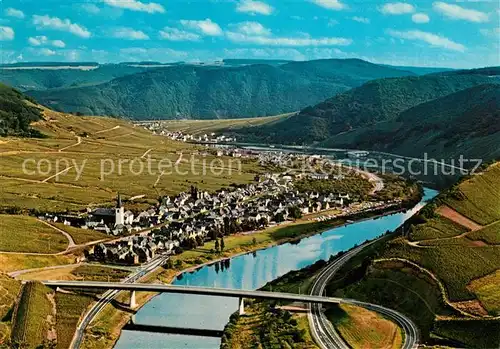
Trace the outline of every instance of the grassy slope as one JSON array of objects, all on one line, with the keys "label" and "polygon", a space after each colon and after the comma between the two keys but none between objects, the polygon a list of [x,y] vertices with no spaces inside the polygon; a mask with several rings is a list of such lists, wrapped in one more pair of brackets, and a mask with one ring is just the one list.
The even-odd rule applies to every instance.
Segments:
[{"label": "grassy slope", "polygon": [[0,346],[4,344],[8,341],[10,337],[11,321],[12,313],[16,299],[18,295],[21,288],[20,282],[7,276],[6,274],[0,273]]},{"label": "grassy slope", "polygon": [[65,250],[68,245],[68,240],[58,231],[44,224],[33,217],[8,215],[0,215],[0,251],[15,252],[40,253],[57,253]]},{"label": "grassy slope", "polygon": [[[500,264],[500,245],[477,244],[473,241],[479,237],[486,242],[494,242],[498,234],[497,223],[484,229],[459,238],[449,238],[460,234],[464,230],[432,213],[434,208],[445,202],[457,209],[470,218],[478,216],[478,207],[486,210],[479,217],[494,219],[490,213],[497,203],[493,193],[499,192],[500,184],[498,180],[498,163],[491,166],[483,173],[464,181],[453,189],[440,195],[437,200],[437,205],[432,205],[425,209],[423,213],[412,219],[412,239],[432,239],[423,247],[411,246],[401,237],[376,244],[367,251],[358,256],[341,270],[339,274],[344,276],[332,280],[328,291],[334,294],[382,304],[399,310],[411,317],[418,325],[426,342],[433,341],[435,336],[447,337],[448,342],[469,346],[492,344],[494,321],[480,319],[470,323],[470,332],[459,319],[445,323],[437,322],[438,316],[451,316],[471,320],[444,303],[437,284],[429,276],[414,268],[399,262],[375,262],[366,272],[359,268],[364,259],[395,258],[407,259],[429,270],[442,282],[451,301],[473,301],[468,303],[454,303],[467,311],[477,313],[473,309],[482,306],[491,315],[498,314],[499,295],[498,288],[498,271]],[[471,341],[466,339],[469,334],[471,339],[482,337],[482,341],[473,345]],[[466,194],[462,196],[457,189]]]},{"label": "grassy slope", "polygon": [[500,161],[489,167],[487,172],[475,175],[462,183],[458,186],[458,190],[454,190],[452,194],[445,197],[443,201],[465,216],[478,223],[484,225],[500,220]]},{"label": "grassy slope", "polygon": [[401,347],[403,340],[402,333],[399,327],[394,323],[384,318],[375,312],[357,306],[349,305],[340,305],[340,308],[334,308],[327,312],[328,317],[344,340],[353,348],[378,348],[395,349]]},{"label": "grassy slope", "polygon": [[[0,209],[19,211],[30,209],[50,211],[77,210],[92,206],[107,204],[112,205],[118,191],[125,197],[146,195],[135,204],[144,207],[155,203],[159,195],[174,194],[187,189],[193,184],[203,189],[212,191],[233,183],[249,182],[261,169],[254,161],[242,161],[241,173],[233,159],[223,158],[224,166],[223,174],[211,173],[210,169],[200,181],[201,163],[204,159],[208,165],[217,157],[210,154],[204,157],[197,155],[198,161],[191,172],[191,164],[187,161],[200,149],[192,145],[171,141],[164,137],[152,135],[140,127],[136,127],[125,121],[107,118],[80,117],[44,110],[45,120],[35,124],[34,127],[50,137],[46,139],[28,139],[8,138],[0,141]],[[38,161],[45,158],[52,162],[52,171],[48,174],[39,174],[31,175],[22,171],[22,164],[27,159]],[[81,170],[84,165],[81,177],[77,179],[77,172],[75,166],[60,176],[57,183],[55,178],[43,183],[42,181],[57,173],[55,167],[56,161],[60,161],[60,171],[66,168],[65,159],[70,162],[68,166],[74,166],[73,159]],[[178,167],[181,172],[188,172],[184,175],[167,173],[178,159],[181,151],[184,157]],[[158,165],[160,160],[172,165],[154,186],[161,171]],[[151,149],[152,172],[148,171],[148,158],[140,158]],[[103,178],[101,174],[101,168],[110,172],[114,167],[112,174]],[[145,169],[143,175],[134,175],[141,166]],[[33,162],[27,166],[30,171],[36,168]],[[122,171],[120,176],[119,160],[126,161],[121,167]],[[82,136],[82,143],[78,145],[76,136]],[[135,165],[130,172],[130,163],[134,159]],[[63,147],[73,146],[63,151]]]},{"label": "grassy slope", "polygon": [[57,311],[56,316],[56,328],[58,341],[56,349],[64,349],[69,348],[71,342],[82,313],[91,303],[94,298],[88,295],[56,293],[56,307]]},{"label": "grassy slope", "polygon": [[19,345],[25,345],[30,348],[35,348],[41,345],[46,341],[49,328],[49,324],[46,317],[52,314],[52,306],[48,298],[48,294],[52,291],[39,282],[29,282],[24,285],[17,309],[13,316],[12,335],[12,343]]},{"label": "grassy slope", "polygon": [[109,235],[92,230],[88,229],[82,229],[66,225],[59,223],[54,224],[60,229],[66,231],[72,237],[74,241],[77,245],[105,239],[109,239]]}]

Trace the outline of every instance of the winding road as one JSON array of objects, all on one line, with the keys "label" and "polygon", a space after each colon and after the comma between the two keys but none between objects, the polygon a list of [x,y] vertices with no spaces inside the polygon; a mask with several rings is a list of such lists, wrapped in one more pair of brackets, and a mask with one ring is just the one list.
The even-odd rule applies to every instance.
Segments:
[{"label": "winding road", "polygon": [[[79,323],[73,338],[70,348],[77,349],[81,346],[84,336],[85,329],[96,317],[121,291],[119,290],[109,290],[102,295],[101,297],[86,313]],[[122,283],[136,283],[139,279],[153,271],[164,264],[170,258],[166,255],[159,255],[154,258],[137,271],[130,275],[129,277],[122,281]]]},{"label": "winding road", "polygon": [[[317,344],[323,349],[345,349],[349,347],[334,328],[323,312],[320,304],[313,304],[309,306],[308,319],[312,335]],[[419,338],[418,329],[412,321],[402,314],[398,312],[378,305],[347,299],[341,299],[340,303],[357,305],[381,314],[392,320],[402,328],[405,334],[404,339],[403,349],[408,349],[417,348]],[[351,250],[340,257],[325,268],[321,272],[316,278],[309,294],[321,296],[324,292],[328,283],[338,271],[346,262],[365,248],[379,240],[374,240]]]}]

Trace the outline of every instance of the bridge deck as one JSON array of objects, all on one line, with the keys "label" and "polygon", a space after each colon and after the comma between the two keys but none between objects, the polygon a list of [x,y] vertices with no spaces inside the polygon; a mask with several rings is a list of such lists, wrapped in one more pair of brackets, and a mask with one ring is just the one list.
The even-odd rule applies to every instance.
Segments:
[{"label": "bridge deck", "polygon": [[130,291],[142,291],[164,293],[191,294],[200,295],[228,297],[258,299],[294,301],[309,303],[330,304],[338,304],[342,300],[335,298],[330,298],[318,296],[304,295],[286,293],[259,291],[254,291],[230,289],[182,286],[158,284],[146,284],[136,283],[132,284],[120,283],[94,282],[78,281],[44,281],[45,285],[52,288],[69,288],[90,289],[108,289]]}]

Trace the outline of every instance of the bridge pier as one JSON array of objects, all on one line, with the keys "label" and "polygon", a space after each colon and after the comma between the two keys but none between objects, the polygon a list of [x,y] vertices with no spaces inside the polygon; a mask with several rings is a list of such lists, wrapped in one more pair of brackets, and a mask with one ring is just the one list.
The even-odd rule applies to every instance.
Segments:
[{"label": "bridge pier", "polygon": [[245,309],[244,302],[244,298],[239,298],[239,315],[242,316],[240,315],[245,315]]},{"label": "bridge pier", "polygon": [[136,300],[136,291],[131,291],[130,294],[130,307],[131,309],[135,309],[137,307]]}]

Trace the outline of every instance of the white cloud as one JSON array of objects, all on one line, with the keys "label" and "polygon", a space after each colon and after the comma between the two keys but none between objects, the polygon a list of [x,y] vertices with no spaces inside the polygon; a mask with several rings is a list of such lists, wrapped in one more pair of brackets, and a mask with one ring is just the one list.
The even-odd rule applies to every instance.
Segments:
[{"label": "white cloud", "polygon": [[129,40],[149,40],[149,36],[142,31],[138,30],[135,30],[131,28],[124,27],[120,27],[118,28],[114,28],[110,33],[111,37]]},{"label": "white cloud", "polygon": [[327,9],[334,10],[341,10],[347,8],[347,6],[339,1],[340,0],[310,0],[317,5]]},{"label": "white cloud", "polygon": [[160,37],[163,39],[173,41],[199,41],[201,38],[201,36],[197,34],[185,31],[170,27],[166,27],[161,31],[160,32]]},{"label": "white cloud", "polygon": [[428,23],[430,20],[429,16],[427,14],[423,13],[416,13],[412,15],[412,21],[416,23]]},{"label": "white cloud", "polygon": [[327,24],[328,27],[333,27],[339,24],[339,22],[337,20],[333,19],[329,19],[328,23]]},{"label": "white cloud", "polygon": [[100,13],[100,8],[95,5],[96,4],[90,3],[86,3],[81,5],[81,7],[87,12],[91,14],[96,14]]},{"label": "white cloud", "polygon": [[43,45],[47,43],[48,39],[46,36],[38,36],[34,37],[30,37],[28,40],[29,44],[33,46],[39,46]]},{"label": "white cloud", "polygon": [[416,30],[404,31],[388,30],[387,33],[393,37],[410,40],[418,41],[422,41],[427,43],[435,47],[440,47],[446,49],[456,51],[463,52],[467,49],[464,45],[455,42],[445,37],[437,35],[432,33]]},{"label": "white cloud", "polygon": [[21,19],[25,18],[25,15],[23,11],[17,9],[11,8],[7,8],[5,11],[5,15],[11,17],[19,18]]},{"label": "white cloud", "polygon": [[441,13],[447,17],[456,20],[464,20],[477,23],[488,22],[489,18],[488,14],[476,10],[468,9],[462,7],[454,4],[450,4],[442,2],[434,2],[433,5],[434,10]]},{"label": "white cloud", "polygon": [[33,22],[37,27],[37,29],[47,28],[55,30],[64,31],[69,32],[75,35],[85,38],[90,38],[91,34],[86,28],[78,24],[72,22],[68,19],[61,19],[57,17],[51,17],[46,15],[42,16],[38,15],[33,15]]},{"label": "white cloud", "polygon": [[67,46],[66,45],[62,40],[53,40],[52,42],[52,46],[59,48],[63,48]]},{"label": "white cloud", "polygon": [[14,39],[15,34],[14,30],[10,27],[4,26],[0,26],[0,41],[9,41]]},{"label": "white cloud", "polygon": [[271,35],[271,30],[265,27],[260,23],[247,21],[248,22],[243,22],[233,25],[237,30],[239,32],[246,35],[259,35],[266,36]]},{"label": "white cloud", "polygon": [[135,0],[104,0],[105,3],[111,6],[136,11],[151,13],[164,13],[165,10],[163,6],[157,3],[145,3]]},{"label": "white cloud", "polygon": [[47,56],[52,56],[56,55],[56,52],[47,48],[43,48],[38,51],[38,52],[40,55]]},{"label": "white cloud", "polygon": [[29,37],[28,40],[29,44],[33,46],[37,46],[50,45],[59,48],[63,48],[67,45],[61,40],[52,40],[54,41],[49,40],[47,36],[36,36],[34,37]]},{"label": "white cloud", "polygon": [[264,2],[260,1],[252,0],[240,0],[236,8],[237,12],[241,12],[255,14],[269,15],[274,11],[273,7],[272,7]]},{"label": "white cloud", "polygon": [[365,17],[354,16],[353,18],[352,16],[352,20],[354,20],[354,21],[366,24],[369,24],[370,23],[370,19]]},{"label": "white cloud", "polygon": [[489,29],[480,29],[480,33],[485,36],[490,37],[499,38],[500,36],[500,27],[495,27],[497,28]]},{"label": "white cloud", "polygon": [[180,23],[185,27],[200,32],[205,35],[210,36],[219,36],[223,34],[221,27],[216,23],[207,18],[208,19],[202,20],[181,20]]},{"label": "white cloud", "polygon": [[352,44],[352,39],[332,37],[315,38],[307,37],[280,37],[258,36],[247,35],[240,33],[232,32],[228,32],[227,37],[229,40],[237,43],[244,43],[261,45],[274,46],[294,47],[309,46],[344,46]]},{"label": "white cloud", "polygon": [[408,3],[400,2],[397,2],[393,3],[386,3],[380,10],[383,14],[394,15],[408,14],[411,13],[415,12],[415,10],[414,6]]}]

